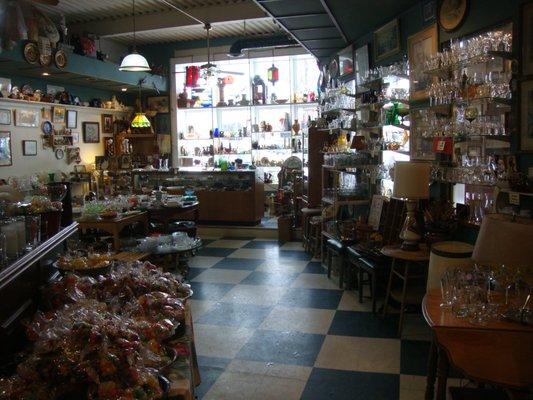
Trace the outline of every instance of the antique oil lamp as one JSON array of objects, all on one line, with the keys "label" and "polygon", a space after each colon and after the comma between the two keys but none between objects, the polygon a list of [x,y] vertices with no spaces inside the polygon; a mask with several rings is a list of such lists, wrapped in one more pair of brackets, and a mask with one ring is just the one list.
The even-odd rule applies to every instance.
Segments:
[{"label": "antique oil lamp", "polygon": [[267,77],[268,81],[272,83],[272,85],[276,85],[275,84],[279,79],[279,70],[273,63],[272,65],[267,71]]}]

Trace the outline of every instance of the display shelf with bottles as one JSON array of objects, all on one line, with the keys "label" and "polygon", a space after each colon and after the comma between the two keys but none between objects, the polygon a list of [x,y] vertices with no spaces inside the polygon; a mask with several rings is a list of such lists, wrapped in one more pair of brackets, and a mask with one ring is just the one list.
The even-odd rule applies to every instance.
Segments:
[{"label": "display shelf with bottles", "polygon": [[[237,158],[241,159],[244,167],[254,167],[272,174],[276,181],[276,174],[285,159],[294,154],[303,160],[306,140],[307,120],[317,118],[317,105],[313,90],[319,73],[314,59],[307,55],[253,58],[241,60],[217,61],[218,68],[224,72],[219,72],[216,82],[205,80],[200,76],[193,87],[187,86],[187,72],[189,67],[199,67],[197,72],[201,75],[200,63],[175,65],[177,85],[186,80],[184,89],[178,86],[177,131],[179,155],[178,162],[180,167],[199,169],[211,169],[219,165],[222,159],[230,164]],[[295,133],[292,127],[298,118],[300,129]],[[278,69],[276,81],[269,71],[273,68]]]}]

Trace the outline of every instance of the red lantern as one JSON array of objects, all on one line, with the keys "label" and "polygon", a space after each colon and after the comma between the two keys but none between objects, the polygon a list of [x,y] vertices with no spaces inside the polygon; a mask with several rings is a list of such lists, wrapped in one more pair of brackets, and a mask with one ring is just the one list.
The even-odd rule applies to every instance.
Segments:
[{"label": "red lantern", "polygon": [[279,70],[273,63],[271,67],[271,68],[268,69],[267,72],[268,81],[275,85],[275,84],[279,79]]},{"label": "red lantern", "polygon": [[186,69],[186,79],[185,86],[188,87],[195,87],[197,86],[197,82],[199,78],[199,67],[197,66],[187,66]]}]

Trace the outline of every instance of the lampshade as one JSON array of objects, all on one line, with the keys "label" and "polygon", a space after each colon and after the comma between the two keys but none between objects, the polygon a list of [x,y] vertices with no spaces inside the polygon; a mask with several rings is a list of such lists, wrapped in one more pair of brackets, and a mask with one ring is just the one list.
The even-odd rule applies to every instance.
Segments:
[{"label": "lampshade", "polygon": [[480,230],[475,245],[472,257],[475,262],[482,265],[493,266],[499,266],[503,264],[512,267],[533,267],[533,258],[531,254],[531,248],[533,244],[533,221],[524,219],[519,219],[512,221],[510,217],[500,214],[488,214],[483,218]]},{"label": "lampshade", "polygon": [[135,51],[129,54],[123,59],[119,68],[120,71],[133,72],[142,72],[151,70],[145,57],[144,57]]},{"label": "lampshade", "polygon": [[144,113],[136,113],[134,118],[131,123],[131,127],[136,128],[147,128],[151,126],[150,122]]},{"label": "lampshade", "polygon": [[429,189],[430,163],[425,162],[405,161],[396,161],[394,169],[394,184],[393,197],[411,199],[423,199],[429,197]]}]

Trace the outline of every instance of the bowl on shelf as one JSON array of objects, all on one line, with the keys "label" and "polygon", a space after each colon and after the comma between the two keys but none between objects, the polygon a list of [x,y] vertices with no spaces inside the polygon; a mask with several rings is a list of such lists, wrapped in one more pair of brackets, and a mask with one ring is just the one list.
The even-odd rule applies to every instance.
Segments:
[{"label": "bowl on shelf", "polygon": [[275,102],[278,104],[283,104],[287,103],[288,99],[277,99]]}]

